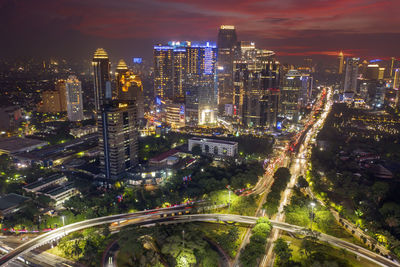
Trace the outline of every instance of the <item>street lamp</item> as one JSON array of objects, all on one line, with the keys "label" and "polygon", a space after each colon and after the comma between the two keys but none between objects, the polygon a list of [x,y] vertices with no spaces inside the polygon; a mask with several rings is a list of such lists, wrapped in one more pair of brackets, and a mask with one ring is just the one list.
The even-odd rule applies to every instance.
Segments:
[{"label": "street lamp", "polygon": [[312,227],[314,216],[314,211],[313,213],[314,207],[317,205],[313,202],[311,202],[310,205],[312,210],[311,213],[311,229],[312,231]]},{"label": "street lamp", "polygon": [[66,235],[65,228],[64,229],[65,223],[65,216],[64,215],[62,216],[61,217],[63,224],[64,231],[64,235]]},{"label": "street lamp", "polygon": [[185,231],[183,230],[182,229],[182,234],[183,244],[183,248],[185,247],[184,240],[185,242],[184,237]]}]

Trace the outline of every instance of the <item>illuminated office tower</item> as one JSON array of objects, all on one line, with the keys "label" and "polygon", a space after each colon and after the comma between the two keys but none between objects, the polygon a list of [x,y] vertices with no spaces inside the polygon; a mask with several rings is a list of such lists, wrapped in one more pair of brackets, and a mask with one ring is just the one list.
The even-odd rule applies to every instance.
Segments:
[{"label": "illuminated office tower", "polygon": [[339,62],[338,67],[338,74],[342,74],[343,73],[344,61],[344,55],[342,51],[339,54],[338,58]]},{"label": "illuminated office tower", "polygon": [[66,81],[61,79],[56,81],[55,86],[55,90],[51,90],[43,91],[41,95],[42,100],[38,107],[38,111],[47,113],[51,113],[66,112],[67,110],[67,103],[66,86]]},{"label": "illuminated office tower", "polygon": [[69,76],[66,82],[66,90],[67,94],[66,98],[67,102],[67,109],[68,119],[71,121],[80,121],[84,119],[83,112],[82,91],[81,83],[77,78],[77,77],[72,75],[70,76]]},{"label": "illuminated office tower", "polygon": [[174,62],[173,57],[173,47],[169,46],[158,45],[154,47],[154,52],[153,50],[154,58],[154,88],[156,96],[162,99],[173,98],[173,66]]},{"label": "illuminated office tower", "polygon": [[100,156],[100,163],[102,172],[107,179],[119,179],[123,178],[125,173],[136,165],[138,161],[138,136],[136,116],[136,104],[132,101],[107,100],[102,106],[101,110],[98,114],[98,125]]},{"label": "illuminated office tower", "polygon": [[393,88],[398,89],[400,89],[400,70],[399,68],[395,68],[397,69],[394,69],[393,86]]},{"label": "illuminated office tower", "polygon": [[64,112],[67,111],[67,99],[66,94],[67,96],[66,87],[66,81],[62,79],[61,79],[56,82],[55,87],[56,91],[59,92],[60,102],[60,110]]},{"label": "illuminated office tower", "polygon": [[283,85],[281,89],[281,94],[280,115],[286,118],[295,122],[298,121],[301,104],[300,100],[301,98],[302,88],[303,84],[302,79],[302,74],[297,70],[289,70],[285,76],[283,80]]},{"label": "illuminated office tower", "polygon": [[184,92],[185,82],[187,71],[186,72],[187,64],[187,50],[184,48],[179,48],[179,47],[174,49],[173,53],[174,57],[173,72],[173,98],[179,97],[183,98],[184,96]]},{"label": "illuminated office tower", "polygon": [[378,78],[379,80],[383,80],[385,75],[385,68],[384,67],[380,67],[379,70],[378,74]]},{"label": "illuminated office tower", "polygon": [[257,49],[254,57],[247,57],[242,54],[242,60],[235,60],[234,85],[235,90],[234,101],[234,113],[239,119],[241,124],[246,127],[275,127],[276,123],[276,117],[278,112],[279,90],[279,81],[280,71],[279,62],[274,60],[272,51]]},{"label": "illuminated office tower", "polygon": [[379,65],[377,64],[368,64],[366,71],[366,73],[365,78],[369,80],[378,80],[379,78]]},{"label": "illuminated office tower", "polygon": [[198,123],[200,125],[208,124],[212,124],[216,123],[216,118],[218,90],[217,83],[216,68],[217,50],[215,44],[211,44],[207,42],[198,46],[199,56],[198,55],[199,62],[198,79],[196,84],[198,92],[198,112],[199,116]]},{"label": "illuminated office tower", "polygon": [[357,91],[357,82],[358,74],[359,58],[347,58],[346,62],[346,66],[344,82],[344,89],[343,89],[345,93],[356,93]]},{"label": "illuminated office tower", "polygon": [[94,72],[94,89],[95,111],[99,111],[102,105],[106,99],[112,99],[112,93],[110,77],[110,64],[107,52],[102,48],[98,48],[94,54],[92,64]]},{"label": "illuminated office tower", "polygon": [[143,88],[141,78],[137,75],[132,72],[134,71],[129,70],[124,60],[121,59],[117,66],[116,72],[117,92],[117,99],[127,101],[134,101],[137,108],[137,119],[144,119],[144,99]]},{"label": "illuminated office tower", "polygon": [[218,44],[217,42],[218,50],[217,75],[218,77],[218,105],[220,111],[224,110],[226,104],[233,104],[233,63],[235,55],[235,50],[237,46],[237,37],[235,27],[230,25],[221,25],[218,34]]},{"label": "illuminated office tower", "polygon": [[390,78],[393,78],[394,75],[395,65],[396,60],[393,56],[391,59],[391,64],[390,71],[389,76],[390,74]]}]

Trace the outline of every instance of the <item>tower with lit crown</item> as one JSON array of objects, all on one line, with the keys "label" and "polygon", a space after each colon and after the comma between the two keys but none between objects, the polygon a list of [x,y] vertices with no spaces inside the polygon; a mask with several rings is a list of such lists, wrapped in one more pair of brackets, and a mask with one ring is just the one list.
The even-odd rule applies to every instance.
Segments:
[{"label": "tower with lit crown", "polygon": [[129,70],[124,60],[122,58],[118,63],[116,71],[117,87],[117,99],[124,101],[134,101],[137,108],[137,119],[141,119],[144,118],[144,101],[142,81],[138,75]]},{"label": "tower with lit crown", "polygon": [[344,55],[342,51],[339,54],[338,58],[339,62],[338,67],[338,74],[342,74],[343,73],[344,59]]},{"label": "tower with lit crown", "polygon": [[92,63],[94,74],[94,91],[95,111],[99,111],[106,98],[107,99],[112,99],[112,93],[110,77],[110,63],[108,55],[106,51],[102,48],[98,48],[94,54],[93,58]]},{"label": "tower with lit crown", "polygon": [[217,72],[218,80],[218,104],[220,112],[225,109],[225,105],[233,103],[233,97],[234,93],[233,84],[233,63],[235,55],[235,50],[237,47],[237,37],[235,27],[230,25],[221,25],[218,34],[218,44],[217,42],[218,52]]}]

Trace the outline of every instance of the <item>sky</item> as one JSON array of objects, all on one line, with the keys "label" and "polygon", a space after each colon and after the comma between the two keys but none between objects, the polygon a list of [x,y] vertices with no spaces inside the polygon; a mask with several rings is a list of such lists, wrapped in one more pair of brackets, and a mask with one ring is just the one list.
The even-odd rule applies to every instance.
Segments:
[{"label": "sky", "polygon": [[341,49],[346,55],[373,58],[400,57],[400,0],[228,0],[38,0],[0,0],[0,57],[26,56],[78,58],[90,59],[97,47],[104,47],[111,57],[128,59],[132,57],[142,57],[151,59],[153,45],[171,40],[205,40],[216,41],[219,26],[223,24],[235,25],[239,40],[255,41],[257,47],[273,50],[281,57],[310,57],[322,55],[336,56]]}]

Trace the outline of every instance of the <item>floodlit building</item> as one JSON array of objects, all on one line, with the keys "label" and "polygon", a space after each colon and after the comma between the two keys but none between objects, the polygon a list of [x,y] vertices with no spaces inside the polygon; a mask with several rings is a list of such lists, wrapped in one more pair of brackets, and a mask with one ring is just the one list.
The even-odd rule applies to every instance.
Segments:
[{"label": "floodlit building", "polygon": [[190,139],[189,138],[188,146],[188,150],[191,151],[196,146],[200,146],[201,149],[203,153],[207,153],[219,156],[226,156],[233,157],[237,155],[238,153],[238,143],[236,142],[222,140],[214,139],[202,138],[198,137],[194,137]]},{"label": "floodlit building", "polygon": [[109,101],[103,105],[100,114],[98,114],[98,123],[99,145],[101,151],[100,156],[100,160],[102,171],[107,179],[120,179],[125,173],[136,165],[138,160],[138,136],[136,106],[133,101]]},{"label": "floodlit building", "polygon": [[68,119],[71,121],[79,121],[84,120],[83,109],[83,103],[81,82],[78,80],[76,76],[70,75],[72,76],[69,76],[66,82],[66,86],[67,92],[66,96],[67,102],[67,109]]},{"label": "floodlit building", "polygon": [[116,76],[117,80],[117,99],[123,101],[132,101],[135,103],[137,111],[137,119],[144,119],[144,99],[143,88],[141,79],[139,75],[135,74],[130,70],[128,68],[124,60],[121,59],[118,64]]},{"label": "floodlit building", "polygon": [[178,103],[170,101],[168,101],[165,108],[166,112],[166,123],[172,126],[170,127],[172,128],[180,128],[185,126],[185,107],[184,103]]}]

